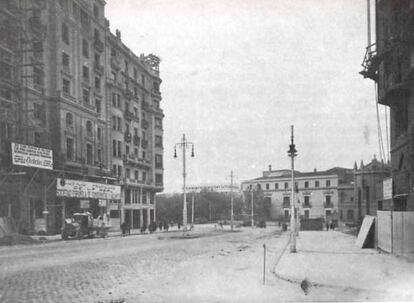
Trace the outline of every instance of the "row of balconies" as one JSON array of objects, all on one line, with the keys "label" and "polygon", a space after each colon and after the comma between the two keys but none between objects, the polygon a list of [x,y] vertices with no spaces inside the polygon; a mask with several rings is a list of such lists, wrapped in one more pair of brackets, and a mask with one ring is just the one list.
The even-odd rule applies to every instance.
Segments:
[{"label": "row of balconies", "polygon": [[147,148],[148,146],[149,141],[146,139],[142,139],[138,136],[134,135],[133,137],[132,134],[129,132],[125,132],[124,135],[124,139],[126,143],[130,143],[132,141],[134,145],[139,146],[141,142],[141,147],[143,148]]},{"label": "row of balconies", "polygon": [[[327,203],[329,202],[324,202],[324,208],[334,208],[333,203],[331,202]],[[303,203],[302,206],[302,208],[312,208],[312,203]],[[291,206],[290,202],[283,202],[283,208],[290,208]]]},{"label": "row of balconies", "polygon": [[127,154],[129,155],[124,154],[123,156],[123,160],[124,164],[137,164],[145,166],[151,166],[151,161],[141,158],[136,155],[132,154]]}]

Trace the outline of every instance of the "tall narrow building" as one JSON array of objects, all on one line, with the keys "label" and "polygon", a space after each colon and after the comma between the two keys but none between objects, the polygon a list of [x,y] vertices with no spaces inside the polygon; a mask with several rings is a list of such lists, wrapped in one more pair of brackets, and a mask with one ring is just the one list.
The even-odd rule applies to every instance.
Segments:
[{"label": "tall narrow building", "polygon": [[414,90],[413,86],[414,74],[414,0],[375,0],[376,29],[376,43],[368,46],[363,65],[364,69],[361,73],[364,77],[374,80],[378,86],[378,103],[390,107],[390,144],[392,175],[394,186],[393,202],[395,210],[414,210]]}]

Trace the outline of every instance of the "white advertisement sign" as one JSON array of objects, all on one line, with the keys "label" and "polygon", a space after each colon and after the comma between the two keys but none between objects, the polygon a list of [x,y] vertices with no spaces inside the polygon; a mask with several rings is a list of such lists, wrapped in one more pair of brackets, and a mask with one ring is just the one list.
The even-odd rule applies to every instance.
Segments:
[{"label": "white advertisement sign", "polygon": [[46,169],[53,169],[53,151],[51,150],[38,147],[21,144],[16,143],[12,142],[12,163],[15,165],[19,165],[24,166],[41,168]]},{"label": "white advertisement sign", "polygon": [[75,180],[57,178],[57,196],[72,197],[81,198],[85,198],[106,199],[117,200],[121,199],[121,187],[117,185],[114,185],[99,183]]},{"label": "white advertisement sign", "polygon": [[392,199],[392,178],[388,178],[383,180],[383,200]]}]

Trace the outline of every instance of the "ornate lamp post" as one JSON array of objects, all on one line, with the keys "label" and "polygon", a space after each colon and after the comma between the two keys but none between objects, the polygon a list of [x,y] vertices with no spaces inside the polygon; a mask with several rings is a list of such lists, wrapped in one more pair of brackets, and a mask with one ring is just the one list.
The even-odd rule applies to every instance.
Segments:
[{"label": "ornate lamp post", "polygon": [[296,250],[296,212],[295,208],[296,208],[295,194],[294,161],[295,156],[297,156],[297,151],[295,147],[294,140],[294,127],[292,124],[291,129],[291,143],[289,146],[288,156],[291,157],[291,217],[290,221],[291,227],[291,239],[290,252],[295,254]]},{"label": "ornate lamp post", "polygon": [[177,146],[181,148],[182,148],[183,154],[183,232],[187,231],[187,213],[186,192],[186,149],[191,147],[191,157],[194,157],[194,144],[190,142],[186,141],[185,134],[183,134],[181,141],[181,142],[175,144],[174,149],[174,158],[177,158],[177,154],[176,150]]}]

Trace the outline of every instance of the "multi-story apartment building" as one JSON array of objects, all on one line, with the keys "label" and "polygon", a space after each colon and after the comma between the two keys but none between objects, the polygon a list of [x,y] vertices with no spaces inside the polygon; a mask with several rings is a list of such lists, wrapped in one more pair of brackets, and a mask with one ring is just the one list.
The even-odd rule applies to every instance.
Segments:
[{"label": "multi-story apartment building", "polygon": [[[137,57],[120,41],[120,32],[116,37],[110,33],[109,22],[105,17],[105,0],[3,0],[0,4],[1,31],[0,36],[0,61],[2,72],[0,76],[0,141],[2,178],[0,182],[0,216],[13,215],[27,231],[45,230],[58,231],[64,217],[83,208],[95,213],[110,212],[121,220],[132,220],[133,216],[146,219],[132,221],[137,226],[154,218],[155,193],[163,189],[162,144],[163,135],[159,69],[159,59],[153,55]],[[88,198],[88,203],[76,196],[57,196],[56,178],[122,185],[121,199],[116,201]],[[46,171],[11,164],[11,141],[53,150],[54,169]],[[144,209],[148,212],[135,214],[132,209],[140,210]],[[116,141],[116,155],[114,151],[113,141]]]},{"label": "multi-story apartment building", "polygon": [[389,0],[375,0],[376,30],[376,43],[368,46],[363,64],[364,70],[360,73],[365,77],[374,80],[378,85],[378,103],[388,106],[390,110],[390,128],[391,138],[390,143],[392,176],[394,185],[393,202],[397,210],[414,210],[414,98],[412,81],[414,68],[414,49],[413,45],[414,23],[414,0],[397,1]]},{"label": "multi-story apartment building", "polygon": [[[341,185],[349,183],[352,178],[352,170],[343,168],[334,168],[324,171],[303,172],[295,171],[295,197],[297,201],[296,205],[300,215],[306,218],[318,218],[322,217],[328,220],[335,220],[339,219],[339,190]],[[291,170],[272,170],[270,165],[269,170],[263,172],[262,177],[242,182],[242,190],[246,195],[247,202],[250,190],[262,191],[264,196],[270,203],[270,218],[274,220],[289,220],[291,212],[291,191],[292,187],[291,174]]]},{"label": "multi-story apartment building", "polygon": [[106,46],[108,55],[106,65],[108,66],[107,87],[108,104],[111,121],[110,143],[112,156],[111,161],[113,175],[117,176],[122,186],[122,195],[121,204],[111,203],[110,208],[111,218],[121,216],[121,220],[129,222],[134,229],[149,224],[151,220],[155,220],[155,193],[163,190],[163,131],[162,127],[163,113],[160,107],[161,96],[160,89],[161,80],[159,76],[159,59],[153,55],[146,56],[142,55],[138,57],[122,43],[120,31],[116,31],[116,35],[108,33]]}]

